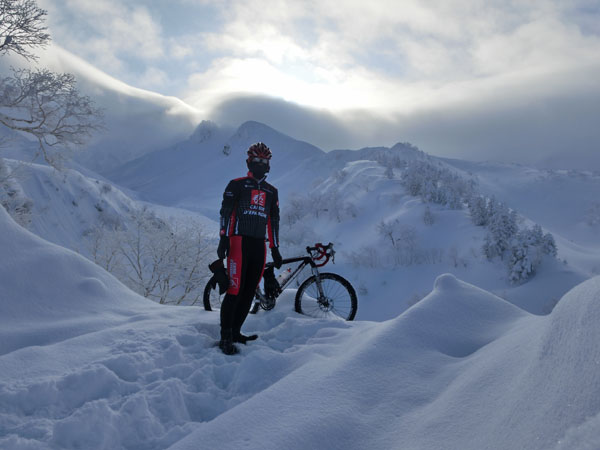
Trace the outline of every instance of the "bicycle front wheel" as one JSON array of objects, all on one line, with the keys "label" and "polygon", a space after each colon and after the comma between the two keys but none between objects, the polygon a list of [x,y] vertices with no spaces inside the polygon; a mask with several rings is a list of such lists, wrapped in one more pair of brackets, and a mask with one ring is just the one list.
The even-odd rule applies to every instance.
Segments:
[{"label": "bicycle front wheel", "polygon": [[203,300],[204,307],[206,311],[220,310],[222,301],[225,295],[226,294],[220,295],[219,293],[219,289],[218,285],[214,276],[208,281],[208,282],[204,289]]},{"label": "bicycle front wheel", "polygon": [[[295,308],[296,312],[316,318],[323,318],[336,316],[349,321],[353,320],[357,311],[357,296],[355,291],[351,284],[344,278],[334,273],[321,273],[318,280],[314,275],[304,281],[298,289],[295,300]],[[319,290],[319,284],[323,290]]]}]

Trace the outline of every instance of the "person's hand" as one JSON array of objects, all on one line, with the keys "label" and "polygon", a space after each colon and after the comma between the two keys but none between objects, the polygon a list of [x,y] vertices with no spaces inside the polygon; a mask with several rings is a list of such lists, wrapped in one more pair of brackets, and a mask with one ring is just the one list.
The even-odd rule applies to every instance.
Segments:
[{"label": "person's hand", "polygon": [[219,259],[223,259],[228,255],[229,251],[229,238],[226,236],[221,236],[220,239],[217,251],[217,254]]},{"label": "person's hand", "polygon": [[214,290],[218,283],[219,289],[219,294],[224,294],[227,290],[229,286],[229,280],[228,275],[222,260],[218,259],[209,265],[209,268],[214,275],[209,282]]},{"label": "person's hand", "polygon": [[277,269],[281,268],[282,264],[283,264],[281,255],[279,251],[278,247],[274,247],[272,248],[271,249],[271,253],[274,265]]}]

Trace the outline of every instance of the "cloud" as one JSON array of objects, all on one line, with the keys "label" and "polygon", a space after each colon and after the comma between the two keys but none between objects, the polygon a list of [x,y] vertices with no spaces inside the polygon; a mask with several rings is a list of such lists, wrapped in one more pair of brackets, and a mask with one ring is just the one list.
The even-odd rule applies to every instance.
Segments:
[{"label": "cloud", "polygon": [[[166,53],[166,38],[161,25],[142,2],[127,3],[117,0],[40,0],[40,5],[48,11],[48,22],[54,41],[102,69],[124,80],[136,79],[127,75],[129,71],[137,74],[161,70],[159,66],[149,67],[159,63]],[[160,84],[141,86],[149,88],[153,87],[158,88]]]},{"label": "cloud", "polygon": [[463,158],[473,160],[494,160],[532,164],[542,164],[554,159],[561,167],[600,170],[600,155],[597,150],[600,142],[600,130],[597,125],[597,119],[600,115],[600,86],[587,74],[600,71],[600,63],[582,72],[575,70],[558,73],[541,84],[536,78],[507,84],[507,80],[499,81],[495,89],[481,88],[478,95],[466,100],[460,98],[438,105],[433,104],[410,114],[378,115],[366,110],[356,110],[337,113],[315,108],[311,108],[269,97],[244,95],[228,98],[210,112],[217,122],[238,125],[246,120],[259,120],[295,138],[307,141],[327,150],[338,148],[357,148],[381,145],[390,146],[395,143],[408,141],[425,151],[439,156]]},{"label": "cloud", "polygon": [[296,139],[303,140],[327,150],[341,146],[356,144],[356,138],[351,132],[344,120],[325,110],[300,106],[300,105],[277,98],[258,95],[241,94],[230,98],[215,106],[210,115],[218,124],[237,126],[246,121],[253,120],[264,123]]},{"label": "cloud", "polygon": [[468,97],[472,86],[493,85],[500,79],[527,79],[535,72],[540,79],[559,70],[587,65],[587,61],[600,59],[600,40],[597,34],[585,33],[570,9],[548,0],[533,4],[465,1],[459,3],[406,1],[401,3],[382,1],[369,3],[350,1],[341,9],[336,2],[326,1],[310,3],[267,2],[250,0],[243,2],[228,2],[222,13],[225,17],[223,29],[203,34],[202,44],[209,50],[223,55],[202,72],[191,75],[182,96],[199,106],[214,104],[216,97],[242,92],[279,97],[308,106],[338,111],[356,108],[405,113],[458,97]]},{"label": "cloud", "polygon": [[588,0],[539,0],[535,2],[466,0],[447,1],[393,0],[358,1],[310,0],[299,2],[280,0],[175,0],[167,4],[160,2],[104,0],[39,0],[49,11],[51,31],[63,46],[127,83],[176,95],[199,110],[209,119],[228,121],[258,120],[326,148],[389,144],[407,139],[433,153],[462,156],[534,159],[561,149],[598,145],[598,135],[588,123],[598,91],[595,81],[600,59],[600,9]]}]

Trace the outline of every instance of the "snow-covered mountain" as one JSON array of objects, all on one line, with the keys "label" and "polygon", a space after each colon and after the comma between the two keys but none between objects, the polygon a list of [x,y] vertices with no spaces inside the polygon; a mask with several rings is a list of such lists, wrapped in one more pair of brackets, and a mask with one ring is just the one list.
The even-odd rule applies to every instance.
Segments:
[{"label": "snow-covered mountain", "polygon": [[214,215],[214,206],[206,202],[222,195],[223,183],[230,179],[244,176],[247,171],[245,163],[247,148],[253,143],[259,141],[269,142],[275,153],[272,163],[272,181],[276,182],[286,176],[286,183],[292,185],[308,181],[302,178],[303,172],[295,176],[299,178],[294,182],[294,174],[302,163],[313,156],[324,154],[321,150],[307,143],[292,139],[263,124],[255,122],[246,122],[236,130],[222,129],[212,122],[203,121],[188,139],[164,150],[154,152],[132,161],[105,175],[117,183],[135,191],[145,200],[162,204],[183,207],[209,215]]},{"label": "snow-covered mountain", "polygon": [[293,312],[293,291],[287,291],[274,310],[250,317],[246,327],[262,337],[230,358],[213,346],[218,334],[218,315],[195,307],[158,306],[131,293],[113,277],[75,253],[44,241],[18,225],[0,208],[0,374],[0,447],[15,450],[35,448],[154,449],[182,450],[203,447],[228,449],[335,448],[356,449],[423,448],[482,449],[594,449],[600,441],[597,365],[600,311],[600,277],[589,280],[566,294],[549,316],[534,316],[449,274],[438,276],[429,295],[399,317],[382,323],[311,319]]}]

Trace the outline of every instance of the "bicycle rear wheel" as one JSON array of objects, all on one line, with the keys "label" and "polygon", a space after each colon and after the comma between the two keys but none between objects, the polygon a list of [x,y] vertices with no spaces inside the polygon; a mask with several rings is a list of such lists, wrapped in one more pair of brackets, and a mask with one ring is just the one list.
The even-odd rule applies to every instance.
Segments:
[{"label": "bicycle rear wheel", "polygon": [[225,295],[226,294],[220,295],[218,285],[214,276],[208,281],[208,282],[204,289],[203,300],[204,307],[206,311],[220,310],[221,303]]},{"label": "bicycle rear wheel", "polygon": [[351,284],[344,278],[334,273],[322,273],[319,275],[323,296],[320,295],[316,276],[312,276],[303,282],[298,289],[295,300],[295,308],[296,312],[316,318],[323,318],[336,316],[349,321],[353,320],[357,311],[357,296],[355,291]]}]

